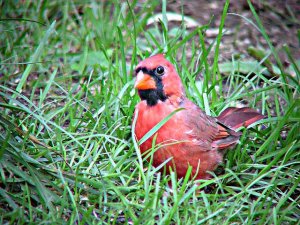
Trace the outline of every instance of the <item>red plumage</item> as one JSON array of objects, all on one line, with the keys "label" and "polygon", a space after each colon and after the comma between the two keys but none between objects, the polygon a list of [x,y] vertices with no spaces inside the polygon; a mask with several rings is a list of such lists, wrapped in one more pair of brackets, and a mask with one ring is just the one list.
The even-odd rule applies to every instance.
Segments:
[{"label": "red plumage", "polygon": [[[175,110],[179,108],[185,108],[173,115],[170,120],[161,127],[157,132],[156,144],[162,146],[153,154],[153,165],[156,167],[168,160],[166,165],[168,170],[170,166],[174,172],[176,171],[178,178],[184,177],[189,165],[192,166],[192,175],[199,179],[207,179],[211,177],[206,171],[213,171],[223,159],[224,150],[234,146],[238,141],[241,134],[235,130],[242,126],[246,127],[255,122],[265,117],[251,108],[228,108],[221,113],[219,117],[214,118],[207,115],[197,106],[192,102],[186,98],[182,83],[173,65],[165,59],[164,55],[159,54],[146,59],[138,64],[136,68],[137,79],[135,85],[142,100],[136,107],[138,114],[135,130],[136,138],[139,140],[158,123]],[[154,135],[140,145],[141,154],[150,149],[151,149]]]}]

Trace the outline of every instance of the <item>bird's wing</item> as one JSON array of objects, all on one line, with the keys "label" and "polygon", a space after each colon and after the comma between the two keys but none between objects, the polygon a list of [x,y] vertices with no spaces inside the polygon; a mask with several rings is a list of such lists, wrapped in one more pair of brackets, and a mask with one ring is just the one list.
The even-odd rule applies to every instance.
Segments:
[{"label": "bird's wing", "polygon": [[207,115],[197,106],[189,100],[186,100],[183,107],[189,111],[185,113],[185,121],[187,129],[186,133],[195,145],[199,145],[200,149],[204,151],[215,149],[225,149],[235,144],[239,139],[240,133],[234,131],[225,125],[220,122],[215,118]]}]

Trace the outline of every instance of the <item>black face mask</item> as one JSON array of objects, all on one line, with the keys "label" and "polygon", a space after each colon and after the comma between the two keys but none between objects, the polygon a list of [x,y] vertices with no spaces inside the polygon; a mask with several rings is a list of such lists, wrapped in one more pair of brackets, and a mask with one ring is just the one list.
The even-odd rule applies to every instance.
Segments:
[{"label": "black face mask", "polygon": [[142,70],[142,72],[151,76],[154,80],[156,84],[156,89],[143,90],[139,90],[138,93],[141,99],[147,101],[147,105],[152,106],[156,105],[158,101],[158,100],[165,101],[167,98],[163,90],[163,86],[162,79],[161,75],[158,75],[157,72],[157,68],[152,70],[147,70],[149,69],[142,67],[144,68],[139,68],[136,70],[136,74],[140,71]]}]

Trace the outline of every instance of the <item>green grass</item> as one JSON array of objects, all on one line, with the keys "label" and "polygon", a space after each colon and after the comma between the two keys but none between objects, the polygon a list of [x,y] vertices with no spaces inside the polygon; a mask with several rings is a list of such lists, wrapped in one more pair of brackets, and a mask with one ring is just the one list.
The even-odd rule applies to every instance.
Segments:
[{"label": "green grass", "polygon": [[[171,26],[166,19],[166,0],[162,5],[163,20],[159,24],[146,26],[147,20],[159,6],[159,1],[133,1],[127,2],[109,1],[105,3],[68,1],[63,2],[57,1],[27,1],[17,3],[1,2],[0,39],[0,111],[0,224],[50,223],[91,224],[102,223],[117,224],[131,222],[137,224],[297,224],[300,218],[300,172],[300,116],[300,73],[297,59],[293,58],[288,47],[284,48],[296,76],[291,76],[285,69],[250,1],[249,5],[254,16],[253,29],[258,28],[269,46],[268,55],[259,62],[242,62],[233,58],[227,60],[230,69],[226,76],[221,74],[222,68],[218,60],[221,53],[219,48],[227,13],[227,3],[224,8],[217,39],[210,45],[206,44],[203,31],[210,28],[210,23],[191,30],[183,26]],[[132,133],[132,126],[134,108],[139,99],[133,88],[132,71],[140,59],[161,51],[166,52],[169,58],[175,65],[184,83],[188,97],[211,115],[218,115],[222,110],[243,100],[250,101],[249,106],[259,108],[268,117],[263,121],[264,127],[254,126],[249,130],[244,130],[239,144],[233,151],[229,151],[223,164],[215,171],[213,180],[189,181],[190,171],[184,180],[177,181],[175,173],[168,176],[161,174],[146,161],[142,159]],[[274,56],[279,75],[270,79],[265,76],[266,69],[262,63],[270,56]],[[196,79],[199,73],[204,74],[203,79]],[[212,56],[213,63],[207,58]]]}]

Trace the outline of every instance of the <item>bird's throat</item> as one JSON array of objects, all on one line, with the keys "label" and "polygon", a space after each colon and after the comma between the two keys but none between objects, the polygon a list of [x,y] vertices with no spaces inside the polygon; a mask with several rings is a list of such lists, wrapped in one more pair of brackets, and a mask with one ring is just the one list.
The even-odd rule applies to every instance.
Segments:
[{"label": "bird's throat", "polygon": [[146,100],[148,106],[153,106],[157,104],[159,100],[164,101],[168,98],[167,97],[162,90],[158,89],[152,89],[150,90],[139,90],[138,93],[141,99],[142,100]]}]

